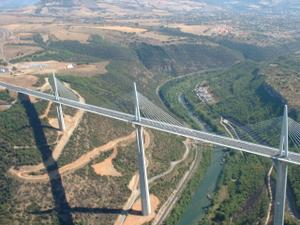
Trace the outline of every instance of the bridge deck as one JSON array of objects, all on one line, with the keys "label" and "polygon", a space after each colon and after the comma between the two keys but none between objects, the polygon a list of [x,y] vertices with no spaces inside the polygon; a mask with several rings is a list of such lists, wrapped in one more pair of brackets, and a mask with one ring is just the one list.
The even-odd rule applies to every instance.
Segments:
[{"label": "bridge deck", "polygon": [[16,92],[28,95],[42,99],[50,101],[74,108],[79,109],[107,117],[126,122],[157,130],[201,141],[214,144],[220,146],[243,151],[246,152],[269,158],[276,159],[290,163],[300,165],[300,154],[293,152],[289,152],[288,158],[283,158],[279,157],[279,149],[270,147],[267,146],[239,140],[210,133],[206,132],[183,127],[181,127],[144,118],[142,118],[140,122],[135,122],[135,116],[130,114],[125,113],[79,102],[72,100],[64,98],[60,98],[59,100],[56,100],[54,95],[52,95],[5,83],[0,82],[0,86]]}]

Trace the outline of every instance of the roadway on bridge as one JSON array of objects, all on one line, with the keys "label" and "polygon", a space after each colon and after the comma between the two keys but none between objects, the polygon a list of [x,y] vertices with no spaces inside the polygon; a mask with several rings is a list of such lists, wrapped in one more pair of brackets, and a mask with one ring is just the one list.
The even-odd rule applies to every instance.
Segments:
[{"label": "roadway on bridge", "polygon": [[[135,132],[134,132],[126,136],[118,138],[107,143],[94,149],[83,155],[79,158],[73,162],[63,166],[59,170],[59,174],[62,175],[72,173],[81,168],[85,166],[92,160],[96,157],[103,152],[111,149],[122,143],[129,144],[135,140]],[[22,166],[17,169],[13,168],[9,169],[9,173],[17,178],[25,181],[36,182],[46,182],[50,180],[48,174],[39,174],[33,175],[33,173],[38,172],[45,168],[43,164],[38,164],[33,166]],[[72,126],[67,126],[67,130],[63,132],[61,138],[57,141],[56,146],[53,152],[53,157],[57,160],[61,154],[64,148],[74,131],[78,126],[83,116],[84,110],[80,109],[75,114],[72,119],[73,121]],[[176,161],[172,161],[168,170],[149,179],[149,183],[152,183],[161,178],[171,173],[177,165],[186,159],[190,151],[189,145],[192,144],[187,139],[184,143],[186,147],[186,150],[181,159]],[[122,209],[126,210],[130,210],[139,197],[139,191],[138,186],[135,185],[132,190],[132,193],[129,197],[127,202]],[[41,116],[41,118],[47,118],[50,111],[51,106],[54,101],[50,101],[44,112]],[[126,223],[127,219],[126,215],[120,215],[120,218],[117,219],[116,224],[121,224]],[[145,129],[145,147],[148,148],[150,141],[150,136]],[[49,83],[47,82],[40,90],[49,90]],[[48,100],[49,98],[48,94],[41,93],[42,99]],[[85,100],[76,92],[79,97],[79,103],[85,103]],[[180,185],[176,193],[180,190],[181,185]],[[181,183],[183,184],[185,179],[183,179]],[[151,216],[151,220],[155,215],[155,214]],[[132,116],[129,117],[132,121]],[[39,96],[33,95],[36,97],[41,97]],[[136,178],[138,182],[138,175]],[[55,119],[49,118],[54,121]],[[175,202],[171,202],[172,205]],[[19,91],[21,93],[25,93],[20,91]],[[177,196],[178,194],[174,195]],[[130,214],[129,217],[130,220]]]},{"label": "roadway on bridge", "polygon": [[214,144],[222,147],[226,147],[266,157],[280,160],[295,164],[300,165],[300,154],[298,153],[290,152],[288,158],[278,158],[279,150],[275,148],[234,139],[218,135],[183,127],[178,126],[144,118],[142,118],[141,122],[136,122],[134,115],[129,114],[92,105],[86,104],[79,102],[63,98],[56,100],[55,96],[40,92],[16,86],[0,82],[0,86],[16,92],[25,94],[57,103],[74,108],[79,109],[100,115],[122,121],[133,124],[139,125],[161,131],[205,142]]}]

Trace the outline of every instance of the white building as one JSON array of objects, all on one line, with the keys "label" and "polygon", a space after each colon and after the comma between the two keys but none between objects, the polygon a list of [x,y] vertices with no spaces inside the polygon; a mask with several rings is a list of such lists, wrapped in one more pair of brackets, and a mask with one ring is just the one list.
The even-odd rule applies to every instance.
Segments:
[{"label": "white building", "polygon": [[74,65],[72,64],[68,64],[67,67],[67,69],[73,69],[74,67]]}]

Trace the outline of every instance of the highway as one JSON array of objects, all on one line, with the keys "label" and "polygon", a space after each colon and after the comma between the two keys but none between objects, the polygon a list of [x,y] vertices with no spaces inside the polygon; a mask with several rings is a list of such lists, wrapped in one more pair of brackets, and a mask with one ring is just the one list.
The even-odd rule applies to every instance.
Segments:
[{"label": "highway", "polygon": [[283,161],[294,164],[300,165],[300,153],[290,152],[287,158],[279,157],[279,149],[262,145],[235,139],[214,134],[206,132],[178,126],[161,122],[159,121],[152,120],[142,117],[141,121],[137,122],[134,115],[129,114],[92,105],[87,104],[72,100],[60,97],[57,101],[55,96],[37,91],[1,82],[0,83],[0,87],[6,88],[12,91],[28,95],[57,103],[74,108],[79,109],[96,114],[121,121],[161,131],[181,136],[195,140],[202,141],[208,143],[214,144],[218,146],[225,147],[242,151],[277,160]]}]

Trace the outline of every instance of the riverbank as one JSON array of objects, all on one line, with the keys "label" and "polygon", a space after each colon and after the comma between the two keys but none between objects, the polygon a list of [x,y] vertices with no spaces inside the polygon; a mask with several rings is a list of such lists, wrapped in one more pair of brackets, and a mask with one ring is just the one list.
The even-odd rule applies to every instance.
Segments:
[{"label": "riverbank", "polygon": [[[186,208],[179,221],[178,225],[195,224],[198,222],[205,213],[212,205],[212,197],[217,190],[217,185],[222,172],[224,166],[223,161],[225,154],[222,148],[216,147],[211,147],[212,153],[211,151],[211,156],[210,163],[206,165],[205,170],[194,192],[190,202]],[[178,101],[180,102],[182,106],[186,109],[193,121],[205,131],[211,131],[212,129],[211,127],[199,118],[194,115],[182,99],[182,95],[179,95]]]},{"label": "riverbank", "polygon": [[[211,207],[211,199],[207,198],[207,194],[215,192],[217,185],[223,166],[222,162],[224,157],[224,153],[221,148],[217,149],[209,145],[201,145],[201,148],[196,150],[200,152],[201,156],[201,162],[197,162],[199,163],[198,167],[193,175],[182,192],[170,214],[167,218],[163,223],[164,224],[182,224],[182,225],[195,223],[195,222],[199,221],[201,217],[205,212],[210,205]],[[182,105],[188,113],[192,121],[192,125],[200,128],[207,131],[211,131],[213,129],[211,127],[199,118],[194,116],[190,110],[179,97],[178,100]],[[162,102],[169,111],[170,109],[169,105],[165,102],[160,93],[160,88],[164,85],[160,85],[156,92]],[[195,73],[175,78],[176,79],[181,79],[187,77],[192,76],[197,74]],[[171,79],[163,83],[165,84],[175,79]],[[202,71],[203,73],[208,71]]]},{"label": "riverbank", "polygon": [[[249,99],[254,102],[257,107],[257,112],[260,112],[258,119],[262,121],[267,114],[266,105],[261,103],[252,87],[258,87],[263,82],[254,76],[252,72],[256,68],[255,64],[249,62],[244,65],[237,65],[228,70],[209,73],[199,73],[192,77],[187,77],[173,80],[161,87],[159,93],[167,107],[179,117],[191,124],[197,129],[203,128],[202,123],[197,123],[198,120],[206,122],[207,119],[212,130],[224,133],[222,128],[219,124],[220,116],[224,115],[236,115],[241,122],[248,123],[252,105],[247,104]],[[253,224],[259,221],[263,221],[266,214],[267,192],[264,181],[269,167],[269,161],[247,154],[243,156],[234,151],[229,151],[226,155],[225,159],[221,158],[222,162],[215,160],[211,161],[222,165],[221,169],[214,177],[209,179],[213,188],[203,188],[201,191],[201,186],[206,186],[200,182],[198,190],[201,194],[196,197],[192,197],[188,199],[186,211],[182,212],[182,216],[175,224],[190,224],[197,223],[205,212],[208,211],[207,216],[203,217],[206,220],[201,220],[202,224],[211,224],[225,222],[235,221],[239,224]],[[218,104],[209,105],[199,101],[199,100],[193,91],[195,86],[204,81],[207,82],[212,92],[217,98]],[[232,196],[230,201],[224,201],[224,196]],[[214,202],[213,207],[207,207],[209,200]],[[232,82],[236,85],[233,93],[230,85]],[[242,70],[248,71],[242,76],[238,76]],[[200,212],[189,213],[197,208]],[[196,196],[196,192],[192,192],[189,196]],[[193,218],[195,214],[200,216],[197,218]],[[224,162],[226,162],[226,165],[223,173]],[[223,197],[218,195],[223,192]],[[194,198],[196,203],[192,203]],[[231,103],[232,107],[228,107]]]}]

